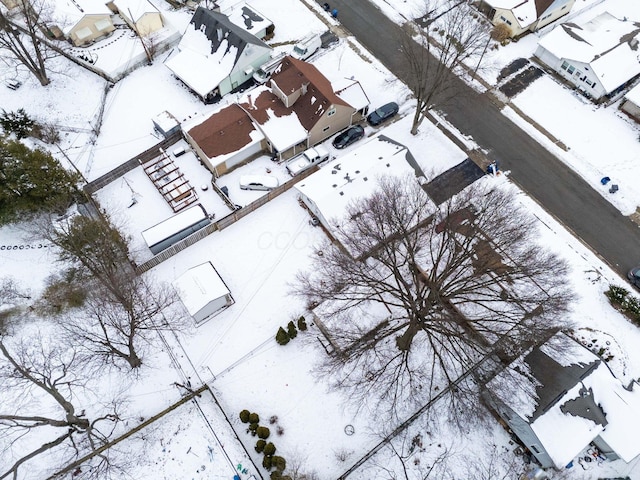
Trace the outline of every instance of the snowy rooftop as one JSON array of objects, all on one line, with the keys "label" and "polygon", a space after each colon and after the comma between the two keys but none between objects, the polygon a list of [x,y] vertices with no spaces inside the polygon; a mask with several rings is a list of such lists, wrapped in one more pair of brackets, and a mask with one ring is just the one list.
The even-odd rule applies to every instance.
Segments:
[{"label": "snowy rooftop", "polygon": [[148,13],[159,13],[158,9],[147,0],[112,0],[120,12],[124,13],[128,17],[130,17],[135,23],[143,16]]},{"label": "snowy rooftop", "polygon": [[203,207],[199,204],[181,211],[178,215],[174,215],[154,226],[142,232],[142,236],[149,247],[153,246],[162,241],[171,235],[206,218],[206,213]]},{"label": "snowy rooftop", "polygon": [[165,62],[166,66],[187,85],[200,96],[204,97],[219,85],[231,72],[236,62],[237,50],[234,46],[228,45],[226,40],[222,41],[218,49],[211,53],[211,44],[204,33],[200,30],[195,30],[190,24],[179,45],[180,52]]},{"label": "snowy rooftop", "polygon": [[190,315],[194,316],[211,302],[230,293],[228,289],[216,271],[211,262],[207,262],[191,268],[175,280],[173,284],[178,291],[180,298]]},{"label": "snowy rooftop", "polygon": [[219,85],[223,79],[229,76],[246,46],[250,43],[270,48],[260,40],[234,24],[224,15],[198,7],[191,20],[178,46],[179,53],[166,61],[165,65],[170,69],[185,83],[198,94],[204,97]]},{"label": "snowy rooftop", "polygon": [[523,418],[530,422],[530,426],[558,468],[562,468],[573,459],[599,434],[627,463],[640,453],[640,391],[627,391],[619,380],[615,378],[605,363],[595,355],[575,341],[560,333],[551,338],[546,344],[533,350],[512,364],[509,372],[502,372],[487,385],[505,403]]},{"label": "snowy rooftop", "polygon": [[636,105],[640,105],[640,84],[629,90],[625,96],[626,99],[630,101]]},{"label": "snowy rooftop", "polygon": [[[285,151],[294,145],[298,144],[306,140],[308,135],[307,131],[303,126],[295,112],[289,109],[287,113],[282,112],[284,107],[281,100],[271,92],[265,84],[252,90],[248,93],[238,102],[245,110],[250,111],[253,119],[258,121],[260,128],[269,141],[277,151]],[[256,117],[256,112],[261,112],[260,117],[264,117],[264,119]],[[280,115],[276,114],[276,108]],[[266,107],[270,104],[273,107]]]},{"label": "snowy rooftop", "polygon": [[250,33],[255,35],[258,32],[274,24],[261,13],[257,11],[254,7],[245,3],[240,3],[225,12],[231,22]]},{"label": "snowy rooftop", "polygon": [[348,81],[344,86],[341,82],[331,83],[338,97],[357,110],[360,110],[370,105],[370,101],[364,90],[359,82],[353,79],[344,79]]},{"label": "snowy rooftop", "polygon": [[63,26],[63,30],[67,32],[83,18],[87,15],[111,15],[114,13],[106,6],[106,2],[90,0],[56,0],[53,4],[55,7],[54,15],[57,21],[61,22]]},{"label": "snowy rooftop", "polygon": [[306,179],[296,185],[296,189],[314,202],[327,221],[335,225],[343,219],[345,208],[352,202],[358,199],[367,197],[377,188],[379,176],[391,175],[402,177],[410,175],[416,177],[416,172],[407,159],[412,155],[406,147],[384,136],[380,135],[370,140],[360,147],[334,160]]},{"label": "snowy rooftop", "polygon": [[640,73],[640,63],[638,59],[638,46],[632,47],[631,42],[640,40],[640,30],[634,21],[620,20],[608,12],[604,12],[584,24],[566,23],[559,25],[541,39],[539,45],[559,58],[591,64],[591,67],[599,80],[608,92],[614,89],[636,75]]},{"label": "snowy rooftop", "polygon": [[180,125],[180,122],[169,112],[165,110],[154,117],[152,121],[165,132],[167,132],[176,127]]}]

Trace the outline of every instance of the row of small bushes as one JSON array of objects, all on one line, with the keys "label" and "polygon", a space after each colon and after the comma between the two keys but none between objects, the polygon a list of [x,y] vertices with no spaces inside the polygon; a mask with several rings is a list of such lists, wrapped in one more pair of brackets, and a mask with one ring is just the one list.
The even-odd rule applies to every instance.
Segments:
[{"label": "row of small bushes", "polygon": [[300,316],[297,321],[297,328],[293,321],[289,321],[286,328],[280,327],[277,332],[275,338],[278,344],[283,345],[288,344],[290,340],[295,339],[298,333],[298,330],[302,331],[306,331],[308,327],[304,316]]},{"label": "row of small bushes", "polygon": [[633,322],[637,325],[640,325],[640,300],[634,296],[630,295],[628,290],[622,287],[610,285],[605,294],[613,305],[617,307],[622,312]]},{"label": "row of small bushes", "polygon": [[[285,458],[275,455],[277,450],[275,444],[266,440],[270,435],[270,430],[268,427],[259,425],[260,418],[257,413],[244,409],[239,414],[240,420],[244,423],[248,423],[249,425],[247,432],[259,438],[256,443],[255,448],[256,452],[263,454],[262,466],[268,471],[275,469],[270,475],[270,480],[290,480],[290,477],[281,474],[286,468],[286,462]],[[269,423],[273,424],[277,422],[277,416],[272,416]]]}]

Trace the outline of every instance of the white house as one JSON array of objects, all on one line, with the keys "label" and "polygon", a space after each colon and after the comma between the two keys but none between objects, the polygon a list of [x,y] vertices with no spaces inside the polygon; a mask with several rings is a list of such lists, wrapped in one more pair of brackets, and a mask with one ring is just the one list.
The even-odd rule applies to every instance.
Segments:
[{"label": "white house", "polygon": [[253,73],[270,58],[271,47],[258,38],[231,22],[227,16],[198,6],[178,46],[179,52],[164,63],[181,81],[206,102],[210,102],[228,93],[252,79]]},{"label": "white house", "polygon": [[181,300],[188,312],[193,318],[198,325],[234,303],[231,293],[211,262],[207,262],[191,268],[175,280],[173,284],[177,291]]},{"label": "white house", "polygon": [[640,29],[636,22],[624,19],[620,20],[609,13],[605,12],[583,24],[567,23],[558,26],[539,40],[535,56],[586,95],[597,100],[609,95],[640,74],[640,50],[638,46],[640,38]]},{"label": "white house", "polygon": [[[300,198],[315,217],[319,220],[329,233],[334,234],[337,228],[350,221],[346,214],[347,207],[355,200],[369,197],[378,187],[378,182],[381,177],[390,175],[401,177],[414,176],[417,182],[422,173],[407,147],[385,136],[381,135],[371,139],[358,148],[334,160],[296,185]],[[350,252],[355,255],[362,252]]]},{"label": "white house", "polygon": [[487,383],[484,397],[496,412],[536,458],[543,468],[553,467],[561,469],[588,449],[590,444],[596,445],[591,453],[603,459],[621,459],[628,463],[635,459],[640,453],[640,388],[634,381],[626,387],[614,376],[603,360],[563,333],[558,333],[541,346],[535,347],[517,359],[507,368]]},{"label": "white house", "polygon": [[570,12],[576,0],[483,0],[490,8],[488,15],[491,22],[495,25],[502,23],[507,25],[511,32],[511,37],[516,37],[530,31],[536,31],[551,23]]}]

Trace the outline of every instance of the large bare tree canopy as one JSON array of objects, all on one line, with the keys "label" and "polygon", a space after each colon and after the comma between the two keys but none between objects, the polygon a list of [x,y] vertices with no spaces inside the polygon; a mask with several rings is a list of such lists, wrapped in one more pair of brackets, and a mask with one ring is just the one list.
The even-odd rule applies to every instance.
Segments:
[{"label": "large bare tree canopy", "polygon": [[431,109],[460,93],[454,73],[468,62],[480,65],[490,39],[488,25],[476,15],[469,4],[455,0],[448,0],[436,3],[429,0],[425,0],[424,7],[420,13],[421,19],[420,24],[413,22],[404,25],[399,40],[400,50],[405,60],[406,70],[403,74],[403,79],[414,94],[417,103],[411,133],[417,134],[418,129],[427,112]]},{"label": "large bare tree canopy", "polygon": [[0,5],[0,61],[17,70],[19,66],[25,67],[44,86],[50,83],[45,62],[56,55],[43,39],[46,22],[51,19],[51,9],[47,0],[19,0],[11,10],[7,10]]},{"label": "large bare tree canopy", "polygon": [[450,390],[452,401],[460,402],[464,396],[457,379],[468,372],[480,359],[495,352],[502,358],[508,357],[562,325],[568,300],[565,263],[536,242],[536,229],[532,219],[514,200],[513,194],[503,188],[492,188],[476,183],[440,206],[436,206],[413,178],[386,177],[379,180],[379,186],[373,195],[351,204],[336,234],[338,242],[328,242],[320,248],[309,269],[299,274],[294,290],[312,305],[318,305],[319,318],[326,323],[340,349],[320,368],[338,388],[346,388],[357,404],[366,404],[396,414],[413,411],[444,390]]},{"label": "large bare tree canopy", "polygon": [[[81,363],[76,349],[56,342],[51,336],[37,332],[27,338],[18,340],[5,336],[0,336],[0,377],[4,390],[3,400],[0,404],[0,458],[4,459],[0,466],[0,480],[23,478],[22,471],[28,471],[31,464],[49,455],[62,464],[105,444],[120,420],[118,410],[119,401],[112,401],[94,396],[95,381],[81,372]],[[103,472],[109,468],[109,458],[104,456],[99,459],[95,472]],[[87,478],[108,478],[103,476]]]}]

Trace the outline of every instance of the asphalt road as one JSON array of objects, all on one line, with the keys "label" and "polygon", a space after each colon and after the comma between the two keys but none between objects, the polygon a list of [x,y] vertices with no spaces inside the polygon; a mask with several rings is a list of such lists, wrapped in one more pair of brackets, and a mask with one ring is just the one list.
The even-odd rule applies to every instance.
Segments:
[{"label": "asphalt road", "polygon": [[[616,271],[623,275],[632,267],[640,263],[640,228],[616,209],[586,182],[500,112],[500,106],[493,102],[489,95],[479,94],[458,79],[454,78],[463,93],[440,109],[457,129],[473,138],[475,142],[490,153],[490,159],[497,160],[501,169],[510,171],[510,178],[576,235]],[[339,10],[338,20],[377,58],[393,73],[402,79],[404,58],[399,52],[396,32],[399,28],[373,5],[366,0],[330,0],[330,6]]]}]

